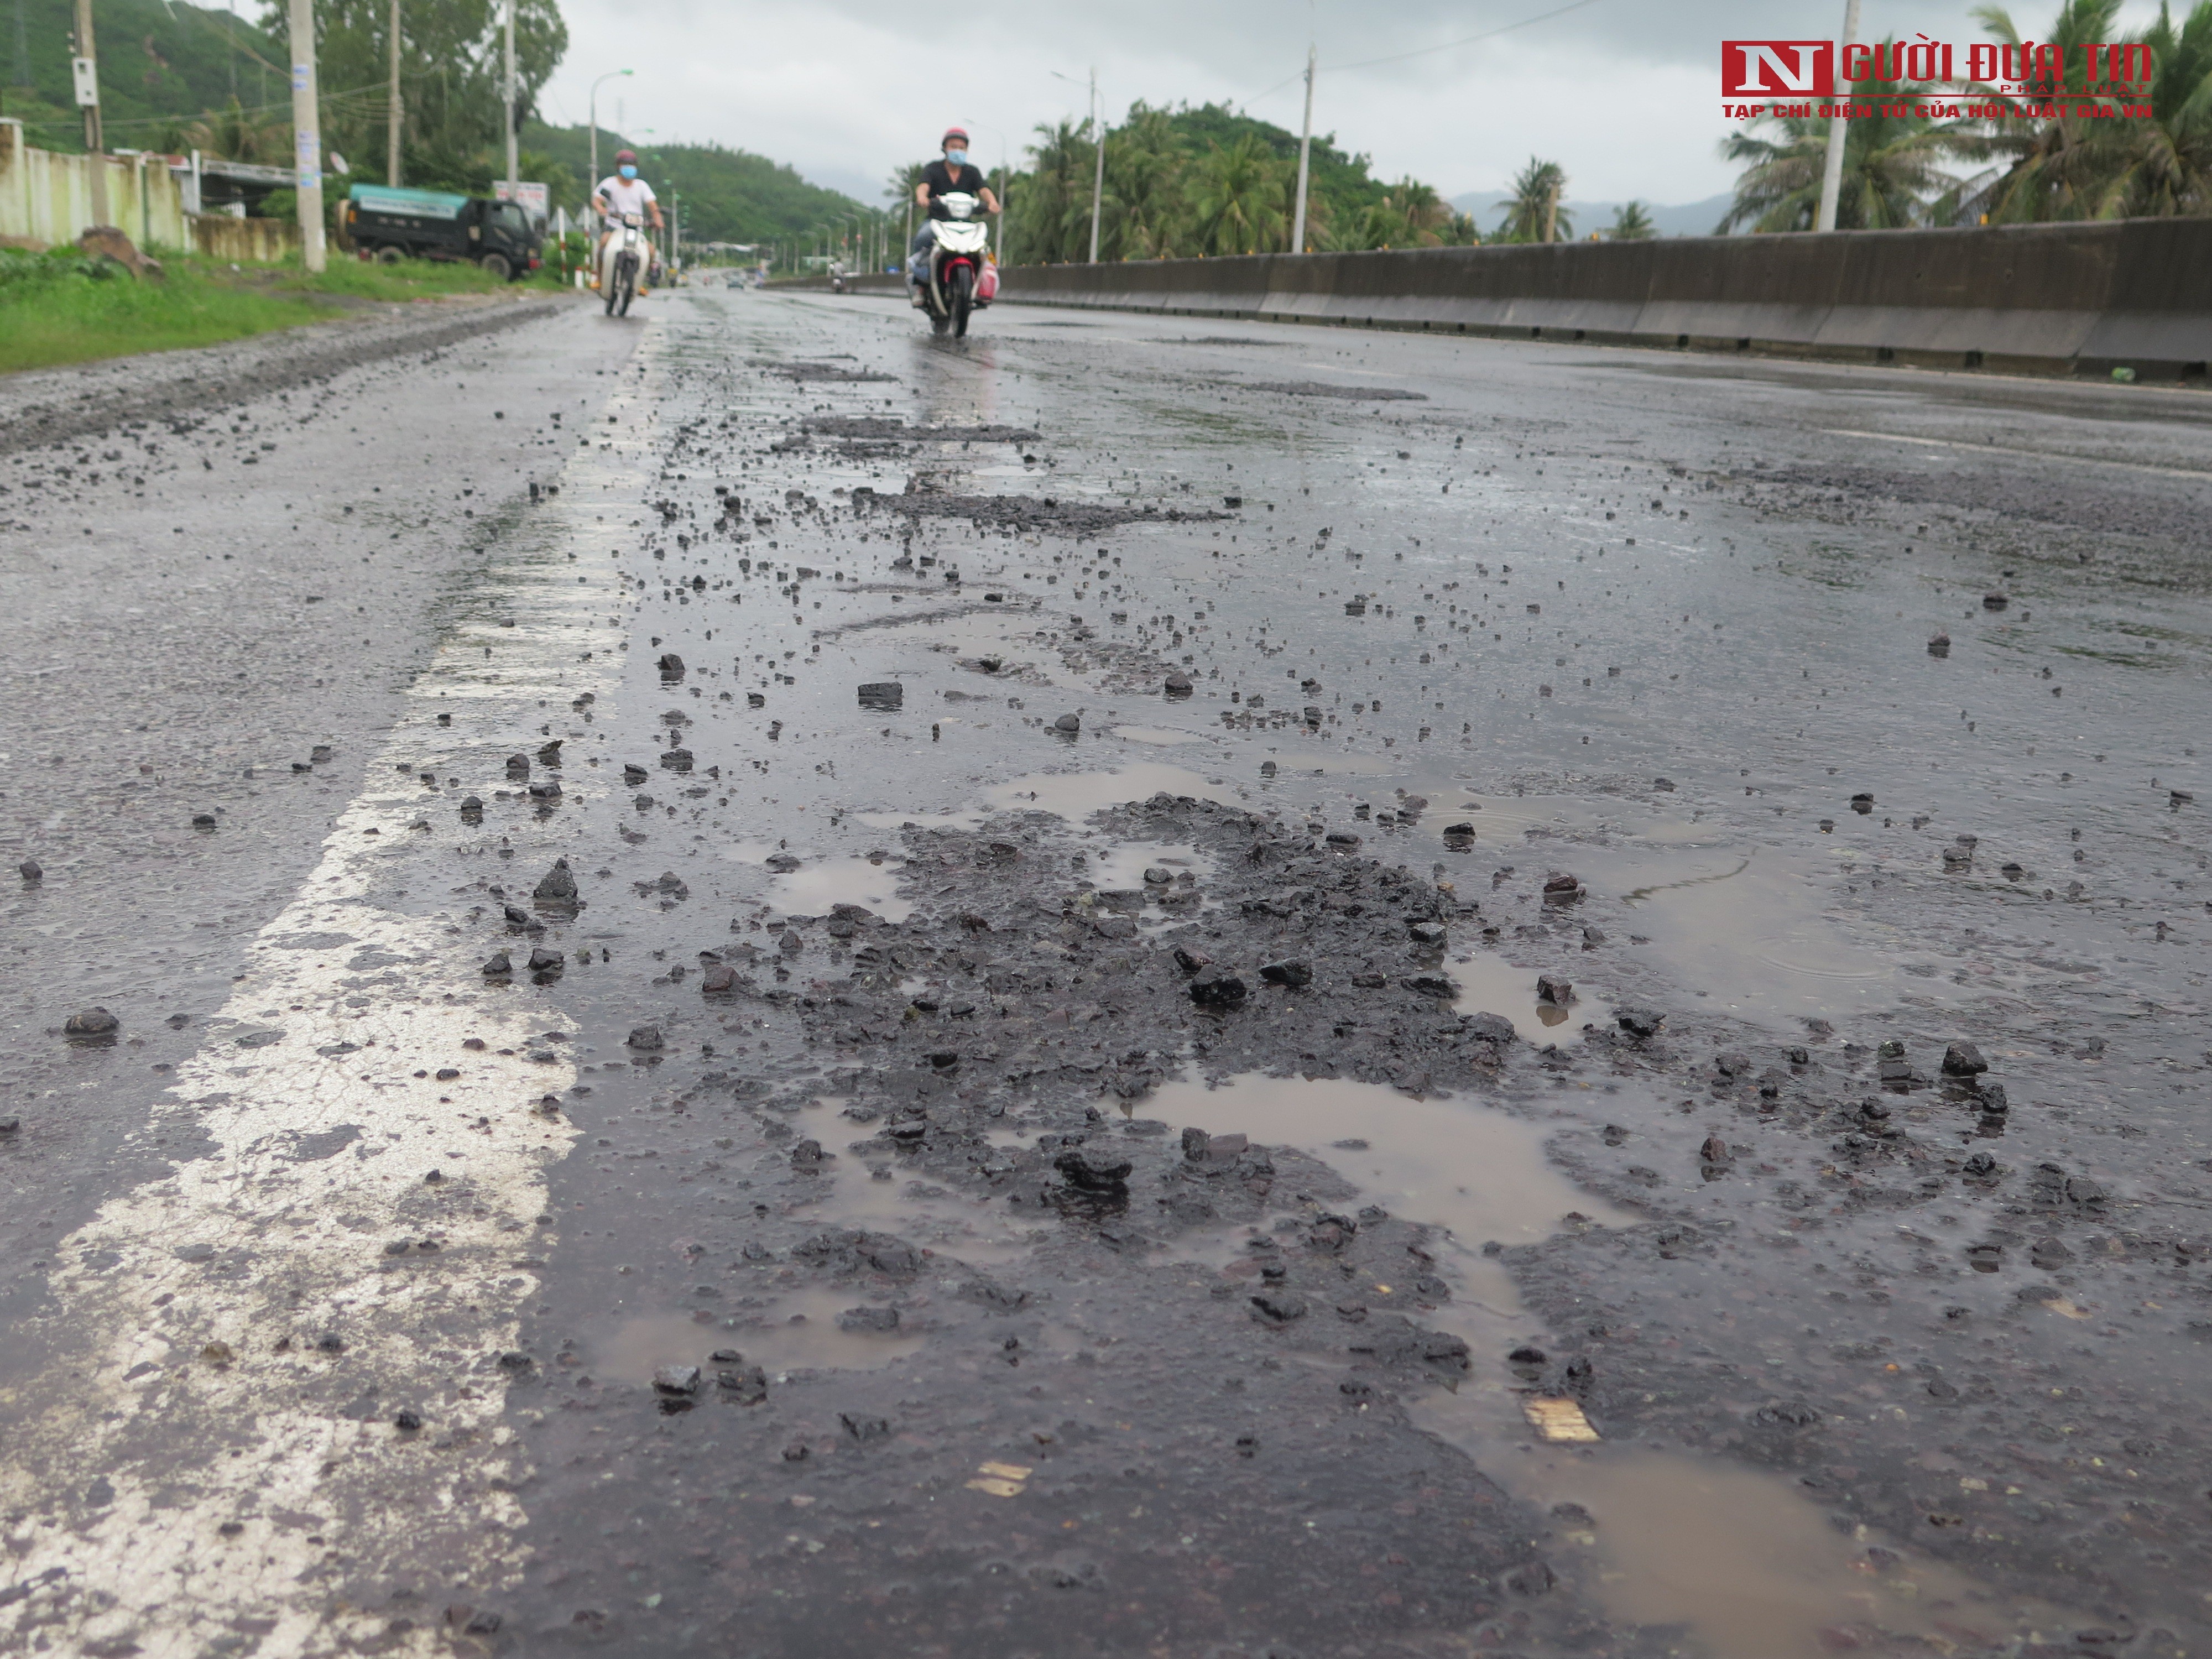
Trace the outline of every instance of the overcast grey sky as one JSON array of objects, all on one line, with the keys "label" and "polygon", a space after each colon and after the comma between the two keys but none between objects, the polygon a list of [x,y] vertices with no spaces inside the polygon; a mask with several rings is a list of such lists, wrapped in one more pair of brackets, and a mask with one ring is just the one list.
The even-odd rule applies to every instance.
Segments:
[{"label": "overcast grey sky", "polygon": [[[793,163],[806,178],[876,201],[892,167],[933,153],[937,133],[956,121],[973,132],[979,161],[1018,156],[1036,124],[1082,112],[1087,93],[1052,73],[1083,79],[1095,64],[1111,120],[1139,98],[1154,103],[1229,101],[1295,131],[1309,29],[1320,45],[1315,127],[1370,155],[1379,175],[1414,174],[1449,195],[1502,185],[1534,151],[1565,164],[1575,198],[1689,203],[1729,189],[1734,174],[1719,159],[1718,42],[1726,38],[1816,39],[1840,27],[1842,0],[1815,6],[1746,0],[1597,0],[1470,46],[1424,50],[1557,9],[1568,0],[1394,0],[1385,6],[1321,0],[962,0],[936,6],[866,0],[562,0],[572,48],[544,99],[549,118],[581,123],[589,81],[609,69],[632,67],[637,75],[601,88],[600,113],[665,141],[718,142]],[[1864,0],[1862,33],[1966,42],[1983,37],[1964,0]],[[2035,39],[2056,15],[2057,0],[2014,7],[2021,33]],[[2130,0],[2131,25],[2155,15],[2148,0]]]}]

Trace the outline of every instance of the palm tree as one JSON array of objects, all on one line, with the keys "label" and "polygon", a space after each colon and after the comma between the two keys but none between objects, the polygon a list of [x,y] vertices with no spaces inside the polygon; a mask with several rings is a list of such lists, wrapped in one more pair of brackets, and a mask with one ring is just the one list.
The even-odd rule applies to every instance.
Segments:
[{"label": "palm tree", "polygon": [[1512,198],[1501,205],[1502,216],[1497,240],[1520,243],[1573,239],[1572,215],[1562,206],[1567,178],[1559,163],[1532,158],[1512,182]]},{"label": "palm tree", "polygon": [[[1968,210],[1984,222],[2013,222],[2093,217],[2112,170],[2094,152],[2106,119],[2068,113],[2056,116],[2008,115],[1987,120],[1969,154],[2010,158],[2010,164],[2000,176],[1976,192]],[[2056,87],[2034,88],[2038,95],[2078,94],[2087,91],[2085,45],[2114,40],[2120,0],[2065,0],[2053,25],[2050,43],[2060,48],[2063,79]],[[2019,32],[2003,7],[1985,3],[1972,13],[1997,40],[2014,47],[2023,44]],[[1994,104],[2010,102],[1997,88],[1969,85],[1968,94]]]},{"label": "palm tree", "polygon": [[[1937,164],[1952,154],[1971,154],[1979,142],[1965,121],[1937,121],[1910,113],[1912,99],[1925,90],[1900,83],[1868,81],[1855,87],[1855,96],[1907,112],[1857,117],[1846,121],[1842,178],[1835,222],[1838,229],[1899,228],[1927,222],[1951,222],[1963,186]],[[1816,222],[1830,122],[1826,118],[1766,116],[1722,142],[1723,159],[1747,164],[1736,185],[1735,198],[1713,234],[1727,234],[1741,224],[1760,233],[1810,230]]]},{"label": "palm tree", "polygon": [[[1963,216],[1987,222],[2018,222],[2212,211],[2212,0],[2201,0],[2178,32],[2163,4],[2158,22],[2130,40],[2151,46],[2154,68],[2149,117],[2007,115],[1987,121],[1973,153],[2009,160],[2002,171],[1982,185],[1964,204]],[[2063,48],[2066,80],[2055,92],[2075,94],[2128,91],[2111,82],[2089,83],[2082,44],[2114,40],[2118,0],[2068,0],[2053,23],[2051,40]],[[2007,12],[1991,4],[1975,14],[2000,41],[2017,46],[2020,34]],[[2004,103],[1994,88],[1969,86],[1968,94]]]},{"label": "palm tree", "polygon": [[1107,258],[1159,258],[1173,257],[1188,235],[1187,203],[1182,178],[1188,151],[1169,112],[1139,103],[1133,106],[1124,124],[1109,133],[1107,142],[1102,257]]},{"label": "palm tree", "polygon": [[2160,18],[2140,39],[2152,48],[2154,70],[2149,117],[2105,118],[2099,148],[2116,167],[2101,210],[2133,217],[2212,213],[2212,0],[2201,0],[2179,31],[2174,29],[2168,9],[2162,3]]},{"label": "palm tree", "polygon": [[[1431,185],[1406,177],[1389,186],[1357,216],[1352,246],[1362,248],[1401,248],[1441,246],[1452,238],[1461,218]],[[1472,232],[1471,222],[1457,234],[1463,241]]]},{"label": "palm tree", "polygon": [[1613,222],[1606,234],[1613,241],[1628,241],[1654,239],[1658,233],[1644,204],[1639,201],[1632,199],[1617,208]]},{"label": "palm tree", "polygon": [[902,213],[905,234],[909,242],[914,234],[915,216],[919,210],[914,196],[928,164],[915,161],[896,169],[887,177],[884,193],[885,200],[892,204],[892,210]]},{"label": "palm tree", "polygon": [[1041,124],[1036,129],[1042,142],[1029,148],[1031,167],[1021,182],[1024,196],[1017,218],[1013,263],[1066,263],[1085,256],[1087,247],[1096,153],[1090,123],[1064,118],[1051,126]]},{"label": "palm tree", "polygon": [[1279,246],[1284,236],[1286,184],[1283,165],[1258,136],[1247,131],[1225,149],[1217,143],[1193,167],[1188,197],[1200,250],[1211,254],[1247,254]]},{"label": "palm tree", "polygon": [[288,161],[293,150],[290,120],[260,117],[244,109],[234,94],[222,109],[209,111],[184,131],[184,148],[236,161],[273,166]]}]

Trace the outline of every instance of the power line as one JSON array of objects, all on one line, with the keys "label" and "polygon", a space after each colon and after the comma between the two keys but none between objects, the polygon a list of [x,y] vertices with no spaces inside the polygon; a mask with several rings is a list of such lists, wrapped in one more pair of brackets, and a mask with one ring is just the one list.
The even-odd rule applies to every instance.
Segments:
[{"label": "power line", "polygon": [[[1321,66],[1315,71],[1319,74],[1343,72],[1399,62],[1448,51],[1474,44],[1565,15],[1595,3],[1598,0],[1571,0],[1569,4],[1469,36],[1423,48],[1347,64]],[[1244,102],[1259,101],[1304,79],[1303,69]]]},{"label": "power line", "polygon": [[1331,66],[1322,72],[1331,72],[1370,67],[1449,50],[1489,39],[1562,15],[1597,2],[1594,0],[1571,0],[1569,3],[1547,12],[1459,40],[1432,46],[1347,64]]}]

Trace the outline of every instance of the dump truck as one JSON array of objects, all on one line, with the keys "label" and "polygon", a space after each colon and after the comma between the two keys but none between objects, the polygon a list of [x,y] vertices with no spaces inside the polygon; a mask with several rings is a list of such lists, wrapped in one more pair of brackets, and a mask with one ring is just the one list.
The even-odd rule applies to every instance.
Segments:
[{"label": "dump truck", "polygon": [[361,257],[391,263],[404,258],[467,262],[506,278],[517,279],[540,266],[539,240],[526,210],[520,204],[449,192],[357,184],[343,204],[341,222]]}]

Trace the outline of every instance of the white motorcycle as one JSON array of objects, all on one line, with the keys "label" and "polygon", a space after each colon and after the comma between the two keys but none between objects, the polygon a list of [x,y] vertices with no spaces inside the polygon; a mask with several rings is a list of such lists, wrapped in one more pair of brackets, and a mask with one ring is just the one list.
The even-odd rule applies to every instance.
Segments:
[{"label": "white motorcycle", "polygon": [[936,335],[965,336],[971,312],[991,302],[983,292],[988,239],[988,225],[980,216],[981,204],[976,197],[963,192],[950,192],[938,198],[951,216],[931,221],[933,238],[922,285],[924,306]]},{"label": "white motorcycle", "polygon": [[606,238],[601,254],[600,288],[607,316],[625,316],[636,293],[651,251],[643,231],[641,215],[629,213],[622,216],[616,229]]}]

